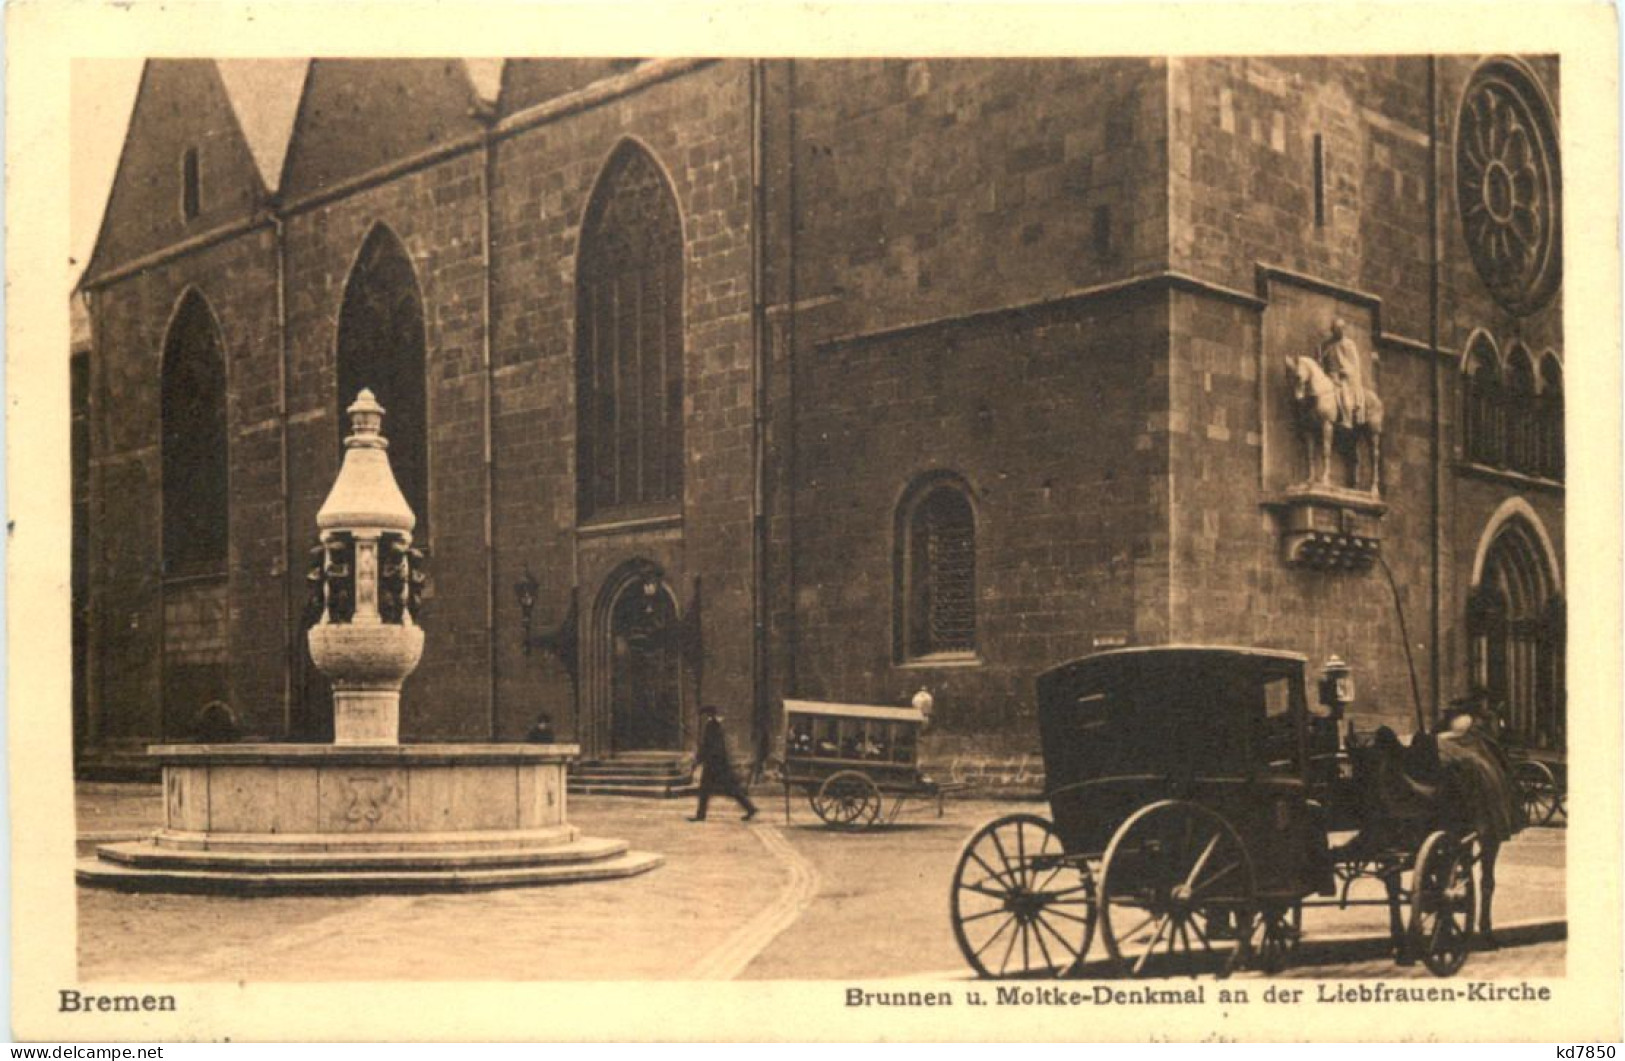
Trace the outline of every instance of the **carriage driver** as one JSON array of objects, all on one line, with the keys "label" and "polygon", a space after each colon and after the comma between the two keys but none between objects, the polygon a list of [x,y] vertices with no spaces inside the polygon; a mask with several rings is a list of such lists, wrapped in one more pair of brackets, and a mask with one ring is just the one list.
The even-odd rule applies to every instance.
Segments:
[{"label": "carriage driver", "polygon": [[1332,321],[1330,337],[1322,343],[1319,353],[1322,369],[1335,385],[1338,408],[1338,425],[1354,430],[1364,423],[1366,418],[1365,399],[1359,350],[1353,338],[1348,333],[1346,322],[1341,317]]}]

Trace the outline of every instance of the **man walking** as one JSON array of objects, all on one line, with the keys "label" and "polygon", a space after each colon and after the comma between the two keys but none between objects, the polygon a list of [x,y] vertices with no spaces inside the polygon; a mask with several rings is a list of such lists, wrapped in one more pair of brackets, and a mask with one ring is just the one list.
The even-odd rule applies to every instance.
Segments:
[{"label": "man walking", "polygon": [[701,711],[702,724],[696,764],[702,769],[696,814],[688,819],[697,822],[706,820],[708,804],[713,794],[723,794],[735,799],[745,811],[742,820],[749,821],[757,814],[757,807],[752,803],[734,771],[728,752],[725,733],[716,707],[706,706]]}]

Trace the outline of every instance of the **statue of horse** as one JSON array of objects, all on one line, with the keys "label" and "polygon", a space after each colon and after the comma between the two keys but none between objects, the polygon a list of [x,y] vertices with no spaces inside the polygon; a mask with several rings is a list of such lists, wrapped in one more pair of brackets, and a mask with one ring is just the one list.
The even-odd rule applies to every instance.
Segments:
[{"label": "statue of horse", "polygon": [[[1354,447],[1356,485],[1363,479],[1362,466],[1368,462],[1370,466],[1368,490],[1374,495],[1380,493],[1381,438],[1383,427],[1383,405],[1375,389],[1362,387],[1362,419],[1353,424],[1340,420],[1337,383],[1324,370],[1315,356],[1288,356],[1285,360],[1293,388],[1293,396],[1301,430],[1305,437],[1310,480],[1325,485],[1329,483],[1332,448],[1335,437],[1347,437]],[[1362,448],[1367,456],[1362,460]],[[1317,448],[1319,455],[1317,475]]]}]

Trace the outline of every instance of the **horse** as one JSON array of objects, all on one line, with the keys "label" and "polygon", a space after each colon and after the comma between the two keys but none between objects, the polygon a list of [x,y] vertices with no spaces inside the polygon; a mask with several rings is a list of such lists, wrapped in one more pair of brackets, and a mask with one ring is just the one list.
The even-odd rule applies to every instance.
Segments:
[{"label": "horse", "polygon": [[[1513,789],[1504,758],[1485,738],[1419,734],[1404,746],[1390,728],[1381,727],[1369,745],[1351,749],[1355,783],[1361,794],[1361,830],[1344,851],[1372,862],[1387,891],[1391,944],[1400,964],[1412,964],[1418,956],[1412,953],[1401,908],[1401,853],[1415,852],[1425,837],[1436,830],[1477,841],[1476,866],[1480,876],[1478,920],[1480,945],[1490,949],[1498,945],[1493,930],[1493,899],[1496,888],[1496,865],[1501,844],[1521,826],[1511,795]],[[1441,754],[1442,740],[1452,742]]]},{"label": "horse", "polygon": [[[1311,356],[1288,357],[1284,359],[1293,385],[1293,397],[1301,428],[1305,435],[1310,480],[1328,484],[1333,438],[1340,432],[1352,442],[1356,460],[1355,476],[1356,484],[1361,478],[1360,442],[1364,441],[1369,454],[1370,472],[1369,492],[1374,495],[1380,492],[1380,459],[1383,424],[1383,404],[1374,389],[1362,387],[1364,411],[1363,422],[1351,426],[1339,422],[1338,386],[1321,366],[1318,358]],[[1320,457],[1318,477],[1316,473],[1317,439]]]}]

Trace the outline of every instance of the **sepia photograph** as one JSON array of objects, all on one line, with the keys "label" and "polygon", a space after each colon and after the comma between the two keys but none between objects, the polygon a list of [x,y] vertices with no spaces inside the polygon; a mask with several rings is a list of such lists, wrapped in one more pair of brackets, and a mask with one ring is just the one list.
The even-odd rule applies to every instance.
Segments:
[{"label": "sepia photograph", "polygon": [[[462,50],[453,35],[396,53],[64,48],[67,184],[56,193],[71,263],[57,297],[70,349],[25,356],[66,376],[50,411],[65,438],[54,564],[65,614],[50,707],[50,739],[12,774],[54,778],[64,859],[15,867],[56,899],[54,975],[14,989],[49,1035],[88,1038],[343,1037],[334,1000],[295,1012],[312,991],[492,984],[536,1000],[584,984],[638,983],[673,1013],[701,982],[778,992],[851,1027],[819,1031],[706,1007],[661,1028],[598,1011],[517,1022],[490,1038],[829,1038],[899,1020],[888,1037],[1130,1038],[1238,1014],[1237,1038],[1314,1038],[1298,1024],[1394,1011],[1354,1037],[1410,1037],[1436,1008],[1453,1037],[1525,1038],[1585,1013],[1590,1036],[1618,1037],[1619,699],[1570,698],[1571,627],[1617,680],[1618,616],[1570,607],[1620,571],[1572,548],[1569,470],[1618,432],[1618,405],[1582,432],[1566,397],[1618,383],[1617,313],[1580,327],[1602,346],[1573,361],[1577,301],[1617,274],[1617,250],[1591,274],[1565,253],[1565,225],[1613,230],[1618,205],[1565,195],[1570,104],[1603,83],[1562,42],[1532,46],[1254,49],[1052,54],[708,48],[650,58]],[[283,999],[280,1036],[204,1001],[214,985]],[[1298,1007],[1284,1025],[1252,1019],[1263,1001]],[[1588,500],[1618,510],[1615,479]],[[12,597],[12,660],[26,621]],[[1032,1006],[1053,1022],[1017,1031]]]}]

